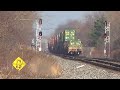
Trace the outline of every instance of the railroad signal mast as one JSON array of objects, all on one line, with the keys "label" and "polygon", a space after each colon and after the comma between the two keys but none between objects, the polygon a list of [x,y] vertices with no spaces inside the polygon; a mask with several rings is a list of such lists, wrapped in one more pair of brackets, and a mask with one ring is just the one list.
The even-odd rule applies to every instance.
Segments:
[{"label": "railroad signal mast", "polygon": [[41,27],[42,23],[42,19],[39,19],[39,31],[40,29],[39,33],[39,37],[38,38],[39,42],[39,46],[38,47],[39,51],[42,51],[41,43],[43,42],[41,42],[42,38],[42,32]]},{"label": "railroad signal mast", "polygon": [[110,22],[105,21],[105,27],[104,40],[104,57],[106,58],[110,58]]},{"label": "railroad signal mast", "polygon": [[42,38],[42,31],[40,31],[39,34],[39,51],[42,51],[41,43],[43,42],[41,42]]},{"label": "railroad signal mast", "polygon": [[[42,51],[41,45],[42,33],[41,27],[42,23],[42,19],[39,19],[39,21],[37,23],[36,36],[36,53],[39,49],[39,51]],[[39,30],[39,34],[38,32]]]}]

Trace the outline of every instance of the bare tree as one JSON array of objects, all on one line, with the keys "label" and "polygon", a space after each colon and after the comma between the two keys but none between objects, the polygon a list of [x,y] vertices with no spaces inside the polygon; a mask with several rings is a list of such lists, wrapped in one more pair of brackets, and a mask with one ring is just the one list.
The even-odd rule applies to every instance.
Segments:
[{"label": "bare tree", "polygon": [[35,20],[39,18],[39,17],[38,13],[40,12],[30,11],[0,11],[0,43],[1,41],[0,48],[0,56],[2,59],[1,58],[1,62],[2,60],[5,61],[8,59],[8,55],[9,56],[11,51],[15,48],[16,48],[16,45],[21,44],[27,45],[30,46],[32,38],[34,37],[33,24]]}]

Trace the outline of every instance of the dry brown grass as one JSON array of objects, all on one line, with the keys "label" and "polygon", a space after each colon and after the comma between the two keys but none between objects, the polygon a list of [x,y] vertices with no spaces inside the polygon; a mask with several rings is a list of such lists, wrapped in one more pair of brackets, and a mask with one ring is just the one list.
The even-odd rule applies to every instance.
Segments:
[{"label": "dry brown grass", "polygon": [[[42,53],[37,54],[27,46],[25,45],[29,45],[30,46],[32,38],[34,38],[34,32],[33,23],[37,20],[35,19],[39,19],[41,16],[39,15],[40,13],[32,11],[19,11],[0,11],[0,76],[1,78],[1,74],[3,78],[12,78],[10,77],[17,78],[29,78],[29,76],[34,78],[35,77],[41,77],[46,76],[50,77],[55,76],[58,69],[57,70],[58,66],[56,60],[53,59],[55,58],[50,57],[46,57],[46,55]],[[17,57],[21,57],[26,63],[26,65],[19,73],[14,67],[13,69],[12,63]],[[22,19],[30,19],[28,20],[20,20]],[[14,76],[16,77],[13,77]]]},{"label": "dry brown grass", "polygon": [[[1,68],[1,72],[2,78],[15,78],[15,79],[19,78],[23,79],[26,78],[24,79],[35,78],[53,78],[57,77],[61,75],[61,68],[58,64],[56,60],[51,56],[47,55],[46,54],[41,52],[39,53],[37,53],[29,48],[28,48],[25,46],[24,46],[20,49],[19,45],[18,47],[14,48],[14,50],[12,50],[9,54],[7,58],[8,60],[8,65],[4,65]],[[17,57],[21,57],[26,63],[26,65],[22,70],[18,72],[12,65],[12,63]],[[8,66],[8,70],[6,67]],[[7,59],[6,62],[7,64]]]},{"label": "dry brown grass", "polygon": [[115,59],[116,61],[120,61],[120,49],[116,50],[115,50],[111,52],[111,57]]},{"label": "dry brown grass", "polygon": [[[95,58],[103,58],[104,56],[103,50],[101,49],[99,49],[94,47],[90,49],[91,55],[90,57]],[[88,53],[87,52],[87,54],[88,54]]]}]

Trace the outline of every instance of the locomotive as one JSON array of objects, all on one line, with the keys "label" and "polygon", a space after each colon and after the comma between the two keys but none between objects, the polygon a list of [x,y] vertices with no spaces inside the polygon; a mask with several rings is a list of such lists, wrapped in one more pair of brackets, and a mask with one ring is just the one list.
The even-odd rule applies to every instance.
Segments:
[{"label": "locomotive", "polygon": [[52,53],[58,54],[71,55],[81,55],[82,53],[82,46],[83,48],[82,43],[80,39],[77,39],[76,35],[76,31],[72,29],[67,29],[62,32],[51,38],[50,39],[48,42],[48,50]]}]

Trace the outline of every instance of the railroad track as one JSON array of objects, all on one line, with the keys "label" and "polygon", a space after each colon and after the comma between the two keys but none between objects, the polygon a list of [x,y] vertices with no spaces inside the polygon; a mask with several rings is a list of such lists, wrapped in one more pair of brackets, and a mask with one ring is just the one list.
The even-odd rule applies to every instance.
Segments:
[{"label": "railroad track", "polygon": [[73,56],[63,55],[56,55],[61,57],[62,57],[62,58],[71,60],[80,61],[87,63],[88,63],[98,66],[105,68],[112,69],[113,70],[120,71],[120,62],[116,61],[113,60],[115,59],[101,58],[88,58],[84,56],[77,57]]}]

